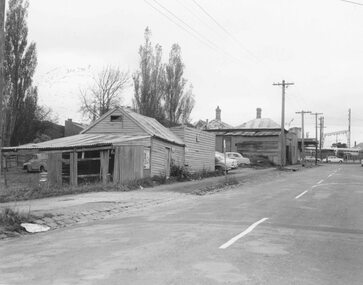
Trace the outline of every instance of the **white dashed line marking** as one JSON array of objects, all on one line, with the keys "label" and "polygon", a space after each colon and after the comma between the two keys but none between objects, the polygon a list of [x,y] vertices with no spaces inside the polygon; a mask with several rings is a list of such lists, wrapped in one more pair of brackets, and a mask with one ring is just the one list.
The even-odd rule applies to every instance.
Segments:
[{"label": "white dashed line marking", "polygon": [[227,248],[238,240],[252,231],[256,226],[265,221],[269,219],[268,218],[264,218],[256,222],[250,226],[244,231],[239,234],[231,239],[227,242],[220,246],[219,249],[225,249]]},{"label": "white dashed line marking", "polygon": [[333,176],[335,174],[333,173],[329,175],[328,174],[328,178]]},{"label": "white dashed line marking", "polygon": [[295,199],[298,199],[302,196],[308,192],[307,190],[303,192],[302,193],[295,197]]},{"label": "white dashed line marking", "polygon": [[324,180],[320,180],[317,184],[322,184],[320,183],[324,182]]}]

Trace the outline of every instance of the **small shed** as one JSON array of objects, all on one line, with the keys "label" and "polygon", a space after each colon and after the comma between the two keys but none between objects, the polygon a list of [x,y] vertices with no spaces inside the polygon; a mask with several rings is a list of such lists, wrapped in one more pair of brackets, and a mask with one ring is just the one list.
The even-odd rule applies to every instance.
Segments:
[{"label": "small shed", "polygon": [[183,140],[185,144],[185,156],[184,165],[188,167],[192,171],[199,171],[203,170],[212,171],[215,169],[215,134],[204,131],[198,129],[185,126],[180,126],[171,128],[171,130]]},{"label": "small shed", "polygon": [[111,110],[94,122],[79,134],[37,144],[29,144],[21,146],[3,148],[3,153],[7,154],[30,150],[48,153],[48,179],[51,184],[60,185],[64,183],[75,185],[84,181],[96,180],[105,182],[125,183],[129,181],[161,174],[169,177],[171,161],[179,165],[184,165],[184,142],[170,130],[163,126],[154,119],[138,114],[127,108],[116,108]]}]

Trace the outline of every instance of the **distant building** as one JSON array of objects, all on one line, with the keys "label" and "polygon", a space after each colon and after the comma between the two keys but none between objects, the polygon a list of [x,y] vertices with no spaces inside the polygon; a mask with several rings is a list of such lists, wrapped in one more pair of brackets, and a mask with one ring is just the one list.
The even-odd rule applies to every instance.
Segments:
[{"label": "distant building", "polygon": [[[221,152],[225,151],[234,152],[238,152],[254,161],[267,160],[274,164],[279,165],[280,163],[281,144],[280,140],[281,126],[269,118],[262,118],[262,108],[256,108],[256,118],[240,125],[236,127],[223,130],[221,129],[207,129],[207,131],[212,132],[216,134],[216,150]],[[293,132],[290,133],[285,129],[286,139],[286,160],[287,164],[293,164],[297,163],[298,153],[298,144],[297,135]]]},{"label": "distant building", "polygon": [[196,129],[209,130],[226,129],[230,129],[234,128],[230,125],[226,123],[221,120],[221,110],[218,105],[216,109],[216,118],[210,121],[206,120],[207,121],[199,120],[195,125]]},{"label": "distant building", "polygon": [[71,121],[73,120],[71,119],[69,119],[65,121],[64,134],[65,137],[74,135],[78,134],[84,130],[87,126],[83,124]]}]

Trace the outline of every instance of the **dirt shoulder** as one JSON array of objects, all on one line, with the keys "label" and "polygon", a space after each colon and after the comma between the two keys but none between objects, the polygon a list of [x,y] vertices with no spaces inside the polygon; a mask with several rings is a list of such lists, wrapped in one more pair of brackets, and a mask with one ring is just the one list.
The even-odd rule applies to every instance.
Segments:
[{"label": "dirt shoulder", "polygon": [[[23,214],[27,214],[32,216],[32,222],[48,226],[52,229],[56,229],[81,223],[85,223],[96,220],[111,218],[136,214],[141,211],[166,204],[175,203],[179,201],[198,198],[199,195],[209,194],[245,184],[268,181],[286,173],[275,169],[276,168],[260,169],[245,168],[233,171],[226,177],[214,177],[200,180],[163,185],[151,188],[147,188],[128,192],[97,192],[62,196],[16,202],[0,203],[0,211],[9,208]],[[0,238],[4,238],[7,236],[0,234]]]}]

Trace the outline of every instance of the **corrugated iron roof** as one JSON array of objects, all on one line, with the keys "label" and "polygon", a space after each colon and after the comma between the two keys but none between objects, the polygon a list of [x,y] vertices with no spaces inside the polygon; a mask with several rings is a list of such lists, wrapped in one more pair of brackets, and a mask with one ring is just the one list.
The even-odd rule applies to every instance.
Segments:
[{"label": "corrugated iron roof", "polygon": [[232,126],[226,123],[216,119],[214,119],[207,123],[206,128],[209,129],[229,129],[233,128]]},{"label": "corrugated iron roof", "polygon": [[179,137],[170,130],[159,123],[156,119],[139,114],[135,112],[128,108],[122,107],[116,107],[103,115],[98,119],[81,132],[82,134],[87,133],[87,131],[107,117],[117,110],[124,114],[129,116],[137,125],[150,135],[157,137],[164,140],[184,146],[185,144]]},{"label": "corrugated iron roof", "polygon": [[139,125],[141,127],[148,133],[153,136],[181,145],[185,145],[185,144],[181,138],[180,138],[169,129],[165,127],[156,120],[156,119],[139,114],[127,108],[122,108],[122,110],[132,117]]},{"label": "corrugated iron roof", "polygon": [[269,130],[263,131],[236,131],[238,130],[234,131],[228,132],[223,135],[228,136],[246,136],[250,137],[254,136],[258,137],[267,136],[279,136],[281,132],[279,131],[267,131]]},{"label": "corrugated iron roof", "polygon": [[260,118],[258,119],[254,119],[242,124],[242,125],[237,126],[236,129],[276,129],[280,128],[280,125],[268,118]]},{"label": "corrugated iron roof", "polygon": [[45,150],[55,150],[70,149],[80,147],[96,147],[116,145],[129,141],[133,141],[148,138],[151,136],[134,136],[118,134],[77,134],[79,135],[70,136],[52,140],[35,144],[27,144],[15,147],[5,147],[2,149],[3,151],[22,150],[30,150],[34,149]]}]

